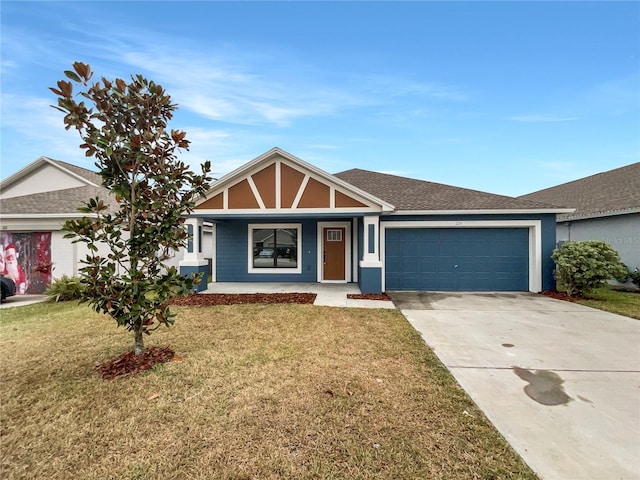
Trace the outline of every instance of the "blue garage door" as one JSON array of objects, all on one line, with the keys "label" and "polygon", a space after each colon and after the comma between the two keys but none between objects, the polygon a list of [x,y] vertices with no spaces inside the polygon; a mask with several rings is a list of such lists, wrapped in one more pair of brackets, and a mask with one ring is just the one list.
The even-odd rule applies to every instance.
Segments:
[{"label": "blue garage door", "polygon": [[385,242],[385,290],[475,291],[527,291],[529,283],[529,249],[528,245],[529,237],[528,228],[499,228],[445,229],[417,228],[393,229],[387,228]]}]

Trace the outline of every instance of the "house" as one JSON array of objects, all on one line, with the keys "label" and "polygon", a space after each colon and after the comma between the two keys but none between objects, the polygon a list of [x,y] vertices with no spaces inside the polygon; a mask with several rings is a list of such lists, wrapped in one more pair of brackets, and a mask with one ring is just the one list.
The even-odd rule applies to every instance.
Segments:
[{"label": "house", "polygon": [[[471,291],[540,291],[554,288],[550,255],[556,244],[555,216],[573,211],[541,203],[359,169],[353,169],[332,175],[278,148],[274,148],[216,181],[209,192],[197,202],[196,208],[187,220],[187,227],[194,237],[180,265],[182,273],[209,272],[207,257],[211,258],[211,276],[213,282],[357,282],[364,293],[377,293],[390,290]],[[202,232],[207,222],[212,224],[212,250],[202,246]]]},{"label": "house", "polygon": [[16,278],[20,277],[23,288],[18,293],[43,293],[51,280],[53,272],[57,275],[75,275],[78,270],[78,260],[86,253],[81,244],[72,244],[61,230],[65,220],[82,216],[77,209],[90,198],[97,196],[108,200],[107,190],[102,187],[99,175],[83,168],[43,156],[0,183],[0,258],[8,264],[10,257],[15,257],[17,273],[6,266],[3,271]]},{"label": "house", "polygon": [[[102,184],[102,179],[96,172],[61,161],[42,156],[0,183],[0,273],[11,275],[19,286],[18,293],[38,294],[44,292],[51,281],[64,275],[76,276],[88,251],[84,243],[74,243],[69,239],[65,239],[62,228],[66,220],[84,216],[77,210],[91,198],[99,197],[112,207],[116,203]],[[165,263],[177,266],[183,255],[182,251]],[[210,231],[205,224],[203,245],[208,246],[211,240]],[[100,253],[105,253],[107,247],[101,246]]]},{"label": "house", "polygon": [[557,242],[571,241],[600,240],[611,245],[620,255],[622,260],[631,270],[640,269],[640,162],[604,172],[525,195],[521,199],[567,206],[575,208],[574,213],[565,213],[557,215]]}]

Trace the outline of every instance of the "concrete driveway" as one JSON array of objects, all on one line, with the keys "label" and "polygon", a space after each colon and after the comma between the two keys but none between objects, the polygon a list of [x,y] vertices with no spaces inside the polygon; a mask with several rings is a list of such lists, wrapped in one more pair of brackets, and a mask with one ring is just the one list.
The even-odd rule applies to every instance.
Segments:
[{"label": "concrete driveway", "polygon": [[521,293],[499,293],[477,294],[396,292],[390,295],[398,307],[504,437],[542,479],[631,479],[640,480],[640,321],[533,294]]}]

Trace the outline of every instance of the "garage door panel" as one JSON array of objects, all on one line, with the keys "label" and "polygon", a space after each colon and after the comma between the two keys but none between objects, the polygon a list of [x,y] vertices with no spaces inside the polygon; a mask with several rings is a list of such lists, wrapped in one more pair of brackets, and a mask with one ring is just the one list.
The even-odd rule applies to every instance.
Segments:
[{"label": "garage door panel", "polygon": [[417,228],[399,229],[387,228],[385,238],[385,281],[387,290],[482,291],[528,291],[528,248],[529,236],[527,228],[489,228],[467,229]]}]

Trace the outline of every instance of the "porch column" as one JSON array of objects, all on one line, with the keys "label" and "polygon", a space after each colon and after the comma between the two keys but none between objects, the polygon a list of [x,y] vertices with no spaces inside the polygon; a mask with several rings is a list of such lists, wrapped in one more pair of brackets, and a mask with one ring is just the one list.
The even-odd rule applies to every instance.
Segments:
[{"label": "porch column", "polygon": [[382,283],[382,263],[380,259],[379,216],[365,216],[363,220],[364,225],[363,240],[363,256],[360,262],[360,279],[359,277],[360,288],[363,293],[382,293],[381,287]]},{"label": "porch column", "polygon": [[198,292],[203,291],[207,289],[208,275],[208,263],[204,258],[202,246],[203,232],[203,220],[200,218],[188,218],[185,222],[185,227],[189,236],[187,243],[187,247],[183,259],[179,263],[180,275],[191,276],[197,273],[202,273],[202,282],[195,287]]}]

